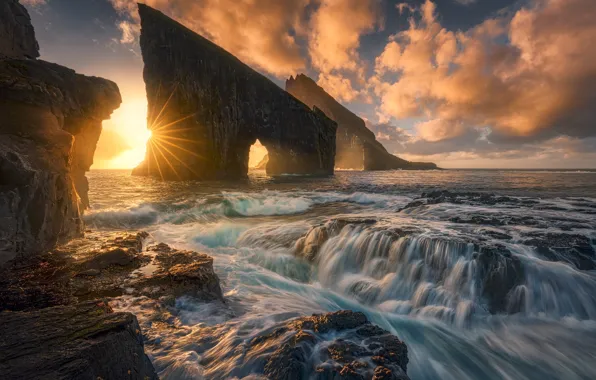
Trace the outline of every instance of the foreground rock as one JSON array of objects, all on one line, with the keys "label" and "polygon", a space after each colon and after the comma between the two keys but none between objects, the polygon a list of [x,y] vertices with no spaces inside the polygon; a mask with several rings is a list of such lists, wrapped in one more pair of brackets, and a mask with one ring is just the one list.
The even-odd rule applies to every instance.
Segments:
[{"label": "foreground rock", "polygon": [[144,78],[147,88],[149,111],[149,129],[153,131],[145,161],[135,169],[133,173],[167,179],[198,179],[241,178],[247,175],[250,146],[258,139],[269,151],[267,173],[271,175],[289,174],[332,175],[334,169],[336,124],[317,109],[313,110],[218,46],[150,7],[139,3],[141,26],[140,42],[144,63]]},{"label": "foreground rock", "polygon": [[102,122],[122,103],[117,84],[104,79],[77,74],[72,70],[62,66],[31,58],[38,56],[37,45],[27,11],[15,1],[4,1],[0,6],[0,114],[2,118],[0,125],[0,227],[0,265],[16,257],[39,254],[50,249],[60,242],[82,234],[83,226],[80,213],[88,205],[86,172],[92,164],[96,145],[102,129]]},{"label": "foreground rock", "polygon": [[303,74],[299,74],[296,78],[292,77],[286,81],[286,90],[310,107],[315,107],[323,111],[328,117],[337,122],[338,126],[336,141],[337,149],[335,166],[338,168],[372,170],[409,169],[423,170],[430,169],[437,169],[436,164],[421,162],[411,162],[400,158],[388,153],[384,146],[376,140],[374,133],[367,128],[363,120],[338,102],[321,88],[311,79]]},{"label": "foreground rock", "polygon": [[129,293],[156,298],[164,297],[168,300],[172,300],[179,296],[185,295],[203,300],[224,300],[218,278],[213,269],[213,258],[196,252],[175,250],[164,244],[159,244],[149,248],[149,251],[143,251],[143,241],[148,235],[143,232],[135,234],[114,234],[108,239],[96,233],[89,233],[88,237],[76,240],[60,248],[27,260],[16,261],[0,273],[0,310],[25,310],[69,304],[107,297],[116,297]]},{"label": "foreground rock", "polygon": [[155,254],[153,265],[155,270],[126,284],[133,288],[135,293],[144,295],[153,298],[160,298],[165,297],[172,300],[182,295],[192,297],[204,301],[223,300],[223,295],[218,278],[213,269],[213,258],[205,254],[189,251],[184,251],[173,249],[166,244],[160,243],[147,249]]},{"label": "foreground rock", "polygon": [[363,313],[349,311],[338,312],[304,317],[289,322],[282,326],[274,328],[269,334],[252,339],[248,345],[246,357],[264,361],[263,374],[272,380],[299,379],[403,379],[408,379],[407,372],[408,357],[406,345],[393,335],[369,322]]},{"label": "foreground rock", "polygon": [[61,306],[28,312],[0,312],[0,372],[5,379],[77,379],[86,380],[109,379],[136,379],[145,380],[158,378],[150,361],[144,352],[143,341],[139,325],[135,316],[129,313],[114,313],[105,303],[96,301],[76,304],[71,306]]}]

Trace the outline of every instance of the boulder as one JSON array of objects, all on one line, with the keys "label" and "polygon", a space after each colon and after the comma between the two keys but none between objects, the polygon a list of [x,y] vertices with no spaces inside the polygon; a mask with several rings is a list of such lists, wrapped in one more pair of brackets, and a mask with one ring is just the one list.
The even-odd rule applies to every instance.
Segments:
[{"label": "boulder", "polygon": [[126,284],[136,293],[152,298],[166,297],[172,299],[183,295],[199,299],[203,301],[224,300],[218,277],[213,270],[213,258],[205,254],[189,251],[176,250],[162,243],[148,248],[148,251],[156,253],[152,264],[156,269]]},{"label": "boulder", "polygon": [[408,379],[407,372],[408,357],[406,345],[395,336],[384,330],[370,323],[363,313],[345,310],[332,313],[315,315],[295,319],[274,328],[268,334],[255,337],[248,344],[246,358],[258,358],[263,361],[263,374],[269,379],[275,380],[296,379],[315,379],[319,380],[336,379]]},{"label": "boulder", "polygon": [[315,107],[319,109],[338,124],[336,140],[336,152],[335,167],[346,169],[380,170],[401,169],[438,169],[434,163],[415,162],[407,161],[388,153],[384,146],[376,140],[374,133],[367,128],[363,119],[359,117],[338,102],[322,88],[317,85],[312,79],[303,74],[299,74],[295,77],[290,77],[286,82],[286,90],[310,107]]},{"label": "boulder", "polygon": [[267,148],[269,158],[266,168],[269,175],[293,174],[312,175],[331,175],[334,169],[336,124],[317,109],[313,110],[223,49],[149,6],[139,4],[141,27],[140,43],[144,64],[144,76],[148,100],[148,127],[152,132],[152,139],[148,142],[146,159],[132,173],[173,180],[186,179],[237,179],[247,176],[250,147],[258,140]]},{"label": "boulder", "polygon": [[150,360],[144,353],[143,340],[139,325],[135,316],[129,313],[114,313],[104,301],[92,301],[69,306],[60,306],[27,312],[0,312],[0,372],[3,378],[16,380],[51,379],[95,380],[100,379],[137,379],[141,380],[158,379]]}]

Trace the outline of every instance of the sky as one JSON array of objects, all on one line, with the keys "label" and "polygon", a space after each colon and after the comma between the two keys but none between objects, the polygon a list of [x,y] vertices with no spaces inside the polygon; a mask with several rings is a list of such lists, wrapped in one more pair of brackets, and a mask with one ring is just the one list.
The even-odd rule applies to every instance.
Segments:
[{"label": "sky", "polygon": [[[289,75],[306,73],[328,92],[363,119],[389,151],[409,160],[432,161],[445,168],[596,168],[596,0],[179,0],[144,0],[149,4],[223,47],[282,87]],[[104,125],[93,168],[131,168],[143,159],[146,141],[150,136],[146,128],[146,102],[138,37],[138,17],[135,0],[20,0],[29,10],[40,46],[42,59],[68,66],[84,74],[104,77],[118,83],[124,103]]]}]

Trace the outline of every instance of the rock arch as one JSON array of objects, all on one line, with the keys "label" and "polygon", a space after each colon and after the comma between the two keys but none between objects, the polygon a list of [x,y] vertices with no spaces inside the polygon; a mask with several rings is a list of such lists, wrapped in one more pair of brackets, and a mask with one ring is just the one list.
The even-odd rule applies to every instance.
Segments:
[{"label": "rock arch", "polygon": [[226,51],[154,9],[139,3],[141,26],[140,44],[145,65],[144,72],[149,108],[148,125],[153,135],[148,145],[146,159],[132,173],[160,177],[164,179],[200,179],[241,178],[247,175],[249,148],[258,138],[269,151],[268,174],[275,175],[284,173],[322,175],[334,174],[336,123],[319,110],[310,108]]}]

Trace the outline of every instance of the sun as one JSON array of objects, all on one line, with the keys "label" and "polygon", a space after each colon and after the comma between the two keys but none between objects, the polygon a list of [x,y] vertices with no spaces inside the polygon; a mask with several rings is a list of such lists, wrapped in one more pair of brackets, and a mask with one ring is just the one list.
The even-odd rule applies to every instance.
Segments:
[{"label": "sun", "polygon": [[[114,112],[110,120],[105,121],[103,127],[117,133],[124,141],[129,148],[116,156],[108,160],[96,160],[93,166],[94,168],[111,169],[130,169],[135,167],[144,160],[146,152],[147,144],[152,135],[151,131],[147,127],[146,119],[147,111],[147,101],[145,97],[130,99],[124,102],[119,109]],[[110,144],[110,141],[100,141],[100,143]]]}]

